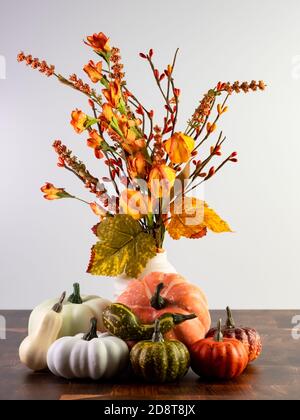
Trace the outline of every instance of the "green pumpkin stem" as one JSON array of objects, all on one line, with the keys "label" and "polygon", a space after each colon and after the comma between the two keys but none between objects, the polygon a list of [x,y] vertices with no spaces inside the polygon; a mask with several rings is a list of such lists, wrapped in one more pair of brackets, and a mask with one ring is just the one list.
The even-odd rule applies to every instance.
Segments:
[{"label": "green pumpkin stem", "polygon": [[82,304],[83,302],[80,293],[80,287],[79,283],[75,283],[74,285],[73,283],[73,294],[68,298],[68,302],[72,303],[73,304]]},{"label": "green pumpkin stem", "polygon": [[97,320],[96,318],[92,318],[91,321],[91,326],[89,331],[85,336],[84,334],[83,340],[86,341],[90,341],[96,338],[98,338],[97,329]]},{"label": "green pumpkin stem", "polygon": [[164,338],[162,333],[161,332],[160,325],[160,321],[158,318],[155,322],[154,335],[153,333],[152,342],[156,343],[163,342],[164,342]]},{"label": "green pumpkin stem", "polygon": [[61,296],[58,303],[57,303],[53,306],[52,310],[57,313],[61,313],[63,308],[63,303],[65,299],[66,295],[66,292],[64,292]]},{"label": "green pumpkin stem", "polygon": [[226,327],[231,329],[234,328],[235,328],[235,324],[232,313],[231,309],[228,307],[226,308],[227,316]]},{"label": "green pumpkin stem", "polygon": [[152,307],[157,310],[160,310],[166,307],[167,301],[161,296],[161,292],[164,288],[165,287],[163,283],[160,283],[156,288],[156,290],[150,302]]},{"label": "green pumpkin stem", "polygon": [[181,323],[186,321],[189,320],[197,318],[197,315],[193,314],[173,314],[173,320],[175,325],[181,324]]},{"label": "green pumpkin stem", "polygon": [[222,342],[223,340],[222,325],[222,321],[221,319],[218,321],[217,330],[215,334],[214,339],[216,342]]}]

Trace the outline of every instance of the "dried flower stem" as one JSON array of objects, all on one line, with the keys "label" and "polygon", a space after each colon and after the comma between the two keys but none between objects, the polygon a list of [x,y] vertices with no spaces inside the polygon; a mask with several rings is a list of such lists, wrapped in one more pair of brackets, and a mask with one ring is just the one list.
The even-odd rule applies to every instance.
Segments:
[{"label": "dried flower stem", "polygon": [[[170,94],[171,86],[174,95],[177,99],[177,107],[178,105],[178,99],[174,92],[175,88],[174,84],[174,80],[172,76],[176,63],[178,54],[179,52],[179,48],[177,48],[173,59],[171,72],[168,76],[167,96],[167,113],[165,125],[164,130],[164,132],[167,127],[167,125],[169,120],[170,108],[169,109],[170,101]],[[175,125],[174,123],[173,126],[173,132],[174,134]],[[171,112],[172,114],[172,109]]]},{"label": "dried flower stem", "polygon": [[220,146],[226,141],[226,137],[225,136],[222,140],[223,135],[222,131],[220,134],[217,142],[209,156],[204,160],[202,164],[197,167],[190,177],[191,177],[192,181],[194,181],[197,177],[203,170],[215,155],[215,153],[219,146]]},{"label": "dried flower stem", "polygon": [[[130,92],[129,91],[126,87],[124,87],[125,91],[130,95],[131,99],[128,99],[128,102],[137,109],[140,107],[141,107],[146,114],[149,120],[150,126],[150,132],[148,136],[148,140],[149,138],[151,139],[153,132],[153,118],[151,112],[145,108],[137,98],[137,97]],[[135,102],[137,103],[134,103]]]},{"label": "dried flower stem", "polygon": [[172,88],[175,99],[176,105],[175,117],[174,118],[173,125],[172,136],[174,135],[178,118],[179,106],[179,99],[177,94],[176,94],[174,82],[172,79]]},{"label": "dried flower stem", "polygon": [[161,85],[161,83],[159,79],[156,75],[156,70],[154,64],[152,60],[148,55],[147,58],[147,59],[149,63],[153,73],[155,79],[161,93],[165,101],[167,108],[169,108],[170,112],[172,112],[172,110],[170,106],[169,101]]}]

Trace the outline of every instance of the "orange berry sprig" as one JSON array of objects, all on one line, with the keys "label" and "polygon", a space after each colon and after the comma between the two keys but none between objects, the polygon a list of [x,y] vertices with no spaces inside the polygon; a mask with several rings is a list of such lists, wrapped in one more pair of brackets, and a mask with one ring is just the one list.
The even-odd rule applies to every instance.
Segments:
[{"label": "orange berry sprig", "polygon": [[56,74],[54,65],[50,65],[44,60],[41,61],[39,58],[35,58],[31,55],[25,55],[24,52],[20,52],[17,57],[18,63],[25,62],[28,67],[29,65],[32,69],[37,70],[48,77],[54,76],[62,83],[70,87],[74,88],[74,89],[83,93],[95,101],[100,105],[101,103],[101,97],[98,96],[95,90],[91,88],[88,84],[85,83],[74,74],[68,79],[59,74]]},{"label": "orange berry sprig", "polygon": [[256,81],[254,80],[249,83],[247,82],[241,82],[237,81],[232,84],[228,83],[219,83],[217,89],[220,91],[225,91],[229,93],[230,94],[234,92],[239,94],[242,90],[242,92],[247,93],[250,91],[254,91],[261,90],[261,91],[265,90],[266,86],[266,84],[262,81]]},{"label": "orange berry sprig", "polygon": [[120,83],[122,82],[125,77],[124,68],[124,66],[121,61],[120,49],[115,47],[113,47],[111,52],[110,61],[112,64],[111,71],[113,79],[114,79]]},{"label": "orange berry sprig", "polygon": [[106,188],[104,184],[97,178],[90,174],[83,162],[80,161],[77,157],[72,154],[72,151],[67,148],[60,140],[57,140],[53,143],[53,147],[58,156],[58,161],[57,165],[58,167],[67,169],[79,178],[81,182],[83,182],[85,186],[91,193],[96,195],[105,208],[107,208],[110,212],[114,212],[115,208],[113,204],[113,198],[109,196]]},{"label": "orange berry sprig", "polygon": [[[192,120],[188,122],[188,127],[185,133],[189,136],[194,136],[195,142],[199,139],[205,128],[206,129],[206,133],[203,138],[195,145],[194,154],[204,144],[217,129],[217,122],[222,115],[228,111],[228,107],[226,105],[227,101],[232,93],[238,93],[242,92],[247,93],[250,91],[264,90],[266,86],[263,81],[242,82],[243,83],[237,82],[232,84],[219,82],[215,88],[210,90],[204,96],[198,107],[193,115]],[[209,156],[203,161],[190,160],[195,164],[196,167],[194,171],[190,176],[191,182],[195,181],[195,179],[199,177],[203,179],[200,184],[197,184],[192,190],[204,182],[210,179],[218,172],[229,162],[235,163],[238,161],[236,152],[234,152],[217,167],[211,167],[208,173],[203,171],[213,157],[221,155],[221,147],[226,139],[226,136],[222,141],[222,132],[216,145],[211,147]],[[227,94],[222,104],[217,104],[217,114],[213,122],[209,122],[209,118],[218,98],[224,91]],[[189,183],[188,188],[192,185]]]},{"label": "orange berry sprig", "polygon": [[217,108],[218,113],[217,117],[214,123],[210,124],[210,127],[215,127],[216,123],[221,115],[229,110],[225,105],[230,95],[234,93],[240,93],[242,92],[247,93],[251,91],[265,90],[266,86],[263,81],[255,82],[257,81],[245,82],[241,82],[237,81],[233,84],[227,83],[223,83],[219,82],[216,88],[209,90],[208,92],[201,101],[199,107],[195,111],[191,119],[188,123],[188,127],[185,133],[192,136],[195,135],[195,139],[198,139],[202,133],[204,128],[207,124],[213,108],[216,102],[217,97],[221,95],[224,92],[228,93],[222,105],[220,103]]},{"label": "orange berry sprig", "polygon": [[18,62],[25,62],[27,66],[31,66],[32,69],[36,69],[40,72],[44,74],[48,77],[55,75],[55,66],[53,65],[48,65],[46,61],[41,61],[37,58],[33,58],[31,54],[26,56],[23,52],[20,52],[17,57]]}]

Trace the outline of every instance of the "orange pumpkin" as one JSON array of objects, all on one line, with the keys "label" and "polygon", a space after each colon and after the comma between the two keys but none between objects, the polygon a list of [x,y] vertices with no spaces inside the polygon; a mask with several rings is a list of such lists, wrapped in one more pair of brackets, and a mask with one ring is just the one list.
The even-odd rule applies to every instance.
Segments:
[{"label": "orange pumpkin", "polygon": [[192,369],[197,375],[209,378],[227,379],[231,379],[240,375],[246,368],[248,364],[248,352],[243,343],[234,338],[224,338],[221,329],[221,319],[216,330],[215,336],[198,341],[190,348],[191,362]]},{"label": "orange pumpkin", "polygon": [[[249,364],[255,360],[260,356],[262,349],[262,342],[259,334],[254,328],[244,327],[236,327],[232,314],[231,310],[228,306],[226,309],[227,313],[227,320],[225,326],[222,327],[222,333],[224,337],[229,338],[235,338],[243,343],[247,350],[249,355]],[[212,328],[207,334],[206,338],[213,337],[218,329]]]},{"label": "orange pumpkin", "polygon": [[186,314],[195,313],[198,317],[189,321],[188,325],[181,324],[177,326],[165,336],[169,339],[176,339],[182,342],[189,347],[201,338],[204,338],[209,329],[211,324],[211,320],[205,295],[199,287],[188,282],[181,276],[177,274],[166,274],[159,272],[153,272],[145,277],[141,280],[133,280],[129,285],[127,289],[117,300],[117,302],[124,304],[131,308],[134,314],[138,316],[142,323],[153,323],[158,317],[164,313],[175,313]]}]

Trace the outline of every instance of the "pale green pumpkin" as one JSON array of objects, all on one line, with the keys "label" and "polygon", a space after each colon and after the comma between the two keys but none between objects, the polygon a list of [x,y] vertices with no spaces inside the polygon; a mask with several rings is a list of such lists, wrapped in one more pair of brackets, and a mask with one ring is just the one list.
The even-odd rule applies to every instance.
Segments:
[{"label": "pale green pumpkin", "polygon": [[[90,320],[96,317],[98,326],[100,332],[104,332],[103,318],[102,316],[103,312],[112,302],[97,296],[80,296],[79,284],[75,283],[74,286],[74,292],[62,305],[61,315],[63,320],[61,328],[58,337],[73,336],[89,329],[90,325]],[[31,335],[39,328],[41,321],[58,300],[56,299],[50,299],[37,306],[30,315],[29,324],[29,335]]]}]

